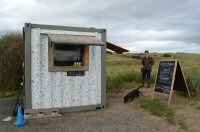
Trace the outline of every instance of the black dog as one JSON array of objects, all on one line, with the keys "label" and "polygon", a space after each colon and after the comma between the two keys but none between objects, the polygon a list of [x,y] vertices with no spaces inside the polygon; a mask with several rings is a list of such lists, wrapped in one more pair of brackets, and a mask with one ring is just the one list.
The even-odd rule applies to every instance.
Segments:
[{"label": "black dog", "polygon": [[139,90],[140,88],[141,87],[138,88],[133,90],[127,94],[124,98],[124,103],[126,103],[130,100],[131,101],[136,98],[139,98],[140,94],[143,95],[141,91]]}]

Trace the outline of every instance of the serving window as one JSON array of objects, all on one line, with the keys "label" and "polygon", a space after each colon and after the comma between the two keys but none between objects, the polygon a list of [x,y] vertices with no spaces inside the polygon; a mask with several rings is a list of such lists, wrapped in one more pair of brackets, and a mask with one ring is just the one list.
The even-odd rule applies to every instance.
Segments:
[{"label": "serving window", "polygon": [[55,44],[54,47],[54,66],[72,66],[78,64],[78,65],[82,65],[84,63],[83,59],[84,53],[84,46],[78,45],[63,45]]},{"label": "serving window", "polygon": [[94,36],[92,39],[87,36],[67,35],[48,35],[49,37],[49,50],[48,48],[49,54],[49,71],[55,72],[74,71],[84,71],[89,70],[89,45],[93,45],[100,46],[103,44],[98,40],[94,39]]}]

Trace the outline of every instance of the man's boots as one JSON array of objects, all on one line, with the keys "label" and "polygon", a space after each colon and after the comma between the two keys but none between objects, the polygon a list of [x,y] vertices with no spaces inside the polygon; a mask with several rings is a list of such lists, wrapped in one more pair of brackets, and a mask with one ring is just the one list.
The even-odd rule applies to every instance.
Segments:
[{"label": "man's boots", "polygon": [[150,79],[147,79],[147,88],[150,88]]},{"label": "man's boots", "polygon": [[140,87],[144,87],[145,79],[142,79],[142,85],[141,83]]}]

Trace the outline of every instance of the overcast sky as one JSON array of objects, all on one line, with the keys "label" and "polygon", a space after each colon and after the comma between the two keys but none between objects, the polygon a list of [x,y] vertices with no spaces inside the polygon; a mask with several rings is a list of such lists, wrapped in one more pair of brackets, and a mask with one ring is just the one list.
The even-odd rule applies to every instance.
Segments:
[{"label": "overcast sky", "polygon": [[92,27],[99,28],[106,28],[108,33],[107,36],[108,41],[128,49],[132,52],[142,52],[147,49],[151,52],[181,52],[200,53],[200,0],[123,0],[125,1],[119,0],[14,0],[0,0],[0,36],[11,31],[21,31],[22,28],[25,22],[28,22],[40,24],[46,24],[70,26]]}]

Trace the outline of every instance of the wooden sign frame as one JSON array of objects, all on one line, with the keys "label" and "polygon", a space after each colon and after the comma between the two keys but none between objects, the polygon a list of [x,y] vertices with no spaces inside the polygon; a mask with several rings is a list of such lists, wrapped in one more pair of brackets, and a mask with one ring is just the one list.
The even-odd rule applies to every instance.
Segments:
[{"label": "wooden sign frame", "polygon": [[[174,85],[175,81],[176,73],[178,66],[177,68],[178,64],[180,68],[180,72],[182,73],[183,80],[185,84],[187,91],[187,93],[190,100],[191,98],[190,93],[186,82],[185,79],[185,77],[181,68],[181,66],[179,60],[166,60],[162,61],[159,61],[159,65],[158,70],[155,81],[153,90],[152,99],[153,102],[154,97],[155,94],[159,94],[167,96],[169,96],[168,101],[168,107],[170,104],[173,93]],[[168,94],[157,92],[155,91],[157,79],[160,65],[161,62],[165,62],[166,61],[174,61],[175,63],[173,73],[171,85],[170,89],[170,93]]]}]

